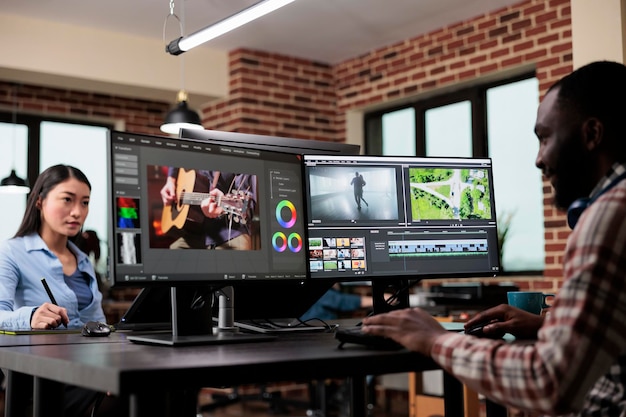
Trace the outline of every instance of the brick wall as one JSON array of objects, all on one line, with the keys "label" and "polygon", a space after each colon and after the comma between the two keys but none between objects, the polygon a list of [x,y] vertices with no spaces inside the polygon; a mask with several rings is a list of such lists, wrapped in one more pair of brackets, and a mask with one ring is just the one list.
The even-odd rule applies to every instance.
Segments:
[{"label": "brick wall", "polygon": [[229,95],[225,99],[214,102],[203,108],[203,125],[209,129],[329,141],[344,141],[344,137],[338,135],[335,126],[337,116],[336,98],[332,67],[326,64],[264,52],[240,49],[230,53],[230,74]]},{"label": "brick wall", "polygon": [[[502,72],[513,73],[535,68],[542,96],[553,82],[572,70],[571,13],[569,0],[529,0],[376,50],[334,66],[265,52],[241,49],[230,52],[230,81],[228,97],[205,105],[202,109],[203,125],[210,129],[344,142],[346,134],[346,111],[361,110],[386,103],[412,99],[460,83],[472,83]],[[126,130],[141,133],[160,134],[158,127],[172,103],[151,102],[120,97],[30,86],[23,86],[20,91],[20,111],[77,117],[92,116],[126,120]],[[516,280],[521,287],[528,289],[557,290],[561,279],[562,255],[568,232],[563,214],[552,208],[552,190],[548,183],[544,181],[544,204],[546,252],[546,267],[544,280],[521,277]],[[10,106],[9,83],[0,83],[0,105]]]},{"label": "brick wall", "polygon": [[141,100],[124,97],[79,91],[22,84],[16,86],[10,82],[0,81],[0,106],[12,109],[17,95],[17,113],[22,114],[33,114],[81,120],[88,118],[107,121],[118,120],[124,120],[127,131],[138,133],[153,134],[161,134],[159,128],[166,114],[174,104]]},{"label": "brick wall", "polygon": [[[571,13],[569,0],[529,0],[379,49],[331,67],[317,63],[258,51],[238,50],[231,53],[231,91],[229,97],[204,108],[204,122],[206,128],[337,141],[344,141],[346,136],[345,115],[347,111],[366,109],[386,103],[412,99],[456,84],[476,82],[499,73],[515,73],[534,68],[539,82],[541,97],[552,83],[572,70]],[[557,290],[561,280],[562,254],[569,231],[563,215],[552,207],[552,191],[550,185],[544,182],[544,200],[546,265],[544,280],[525,277],[510,279],[525,289]]]}]

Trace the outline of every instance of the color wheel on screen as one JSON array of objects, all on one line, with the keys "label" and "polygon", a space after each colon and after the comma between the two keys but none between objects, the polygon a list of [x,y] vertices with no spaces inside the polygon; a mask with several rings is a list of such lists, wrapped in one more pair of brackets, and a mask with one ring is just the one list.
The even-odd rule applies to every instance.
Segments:
[{"label": "color wheel on screen", "polygon": [[[302,238],[299,234],[294,232],[287,234],[281,231],[276,231],[272,237],[272,245],[275,251],[280,252],[285,252],[288,247],[290,252],[297,253],[302,249]],[[295,206],[290,200],[281,200],[276,206],[275,214],[277,221],[282,228],[289,229],[295,225],[297,218],[297,214]]]},{"label": "color wheel on screen", "polygon": [[288,247],[291,252],[296,253],[300,252],[302,248],[302,240],[301,236],[297,233],[292,233],[288,236],[281,232],[275,232],[272,238],[272,245],[274,249],[278,252],[284,252]]},{"label": "color wheel on screen", "polygon": [[288,229],[294,226],[297,218],[297,215],[295,207],[293,203],[287,200],[282,200],[277,204],[276,209],[276,218],[281,227]]}]

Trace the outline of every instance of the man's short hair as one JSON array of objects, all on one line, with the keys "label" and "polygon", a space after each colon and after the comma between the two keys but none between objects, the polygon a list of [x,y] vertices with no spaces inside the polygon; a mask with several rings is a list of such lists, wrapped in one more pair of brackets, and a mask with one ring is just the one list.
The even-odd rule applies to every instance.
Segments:
[{"label": "man's short hair", "polygon": [[577,117],[584,119],[590,117],[596,117],[604,124],[606,134],[615,138],[623,137],[621,148],[626,149],[626,119],[626,66],[620,63],[607,61],[597,61],[581,67],[564,77],[553,85],[549,91],[558,88],[558,99],[561,104],[574,111]]}]

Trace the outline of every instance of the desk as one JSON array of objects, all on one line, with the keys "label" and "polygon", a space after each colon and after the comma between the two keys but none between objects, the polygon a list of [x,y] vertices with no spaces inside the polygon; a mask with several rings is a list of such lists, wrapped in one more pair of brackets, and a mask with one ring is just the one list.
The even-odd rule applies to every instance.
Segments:
[{"label": "desk", "polygon": [[[141,345],[128,342],[124,333],[115,333],[107,338],[86,338],[76,335],[0,336],[0,367],[8,370],[6,417],[22,415],[24,405],[22,393],[29,391],[28,380],[34,376],[33,393],[35,412],[42,416],[59,416],[60,412],[63,384],[70,384],[104,392],[108,391],[127,400],[131,416],[146,416],[157,399],[167,399],[166,403],[177,405],[171,412],[183,416],[181,401],[190,404],[184,412],[195,417],[195,399],[192,394],[199,388],[282,381],[349,377],[353,388],[352,415],[365,416],[365,376],[370,375],[439,369],[432,360],[408,351],[379,351],[351,345],[339,350],[333,335],[325,333],[284,335],[278,341],[208,346],[171,347]],[[448,376],[446,390],[446,415],[462,416],[458,398],[451,398],[461,392],[459,383]],[[17,337],[32,339],[20,341]]]}]

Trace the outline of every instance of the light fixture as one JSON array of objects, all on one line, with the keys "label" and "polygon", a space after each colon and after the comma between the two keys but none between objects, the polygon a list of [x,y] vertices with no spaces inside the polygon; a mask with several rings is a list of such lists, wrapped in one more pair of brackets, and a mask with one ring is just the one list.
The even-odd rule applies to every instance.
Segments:
[{"label": "light fixture", "polygon": [[[180,66],[181,89],[179,91],[177,97],[177,106],[167,114],[164,123],[159,127],[163,132],[174,135],[178,135],[181,128],[190,129],[203,129],[200,117],[197,112],[190,109],[187,103],[188,98],[187,93],[184,88],[184,57],[181,57]],[[171,16],[179,22],[181,36],[183,35],[184,19],[184,6],[182,10],[182,22],[174,13],[174,0],[169,1],[170,12],[165,20],[163,28],[163,39],[165,43],[165,34],[168,20]]]},{"label": "light fixture", "polygon": [[180,90],[178,94],[176,107],[168,113],[163,124],[160,127],[161,131],[170,134],[178,134],[181,129],[203,129],[200,117],[196,112],[190,109],[187,104],[187,94],[185,90]]},{"label": "light fixture", "polygon": [[237,13],[207,27],[193,33],[186,37],[181,37],[170,42],[166,47],[166,52],[174,55],[178,55],[212,39],[216,38],[222,35],[254,20],[274,11],[296,0],[263,0]]},{"label": "light fixture", "polygon": [[13,95],[12,124],[12,141],[13,167],[9,176],[0,180],[0,193],[7,194],[27,194],[30,190],[28,183],[28,181],[17,176],[15,169],[16,151],[16,135],[17,125],[16,121],[17,117],[17,94],[14,88]]}]

